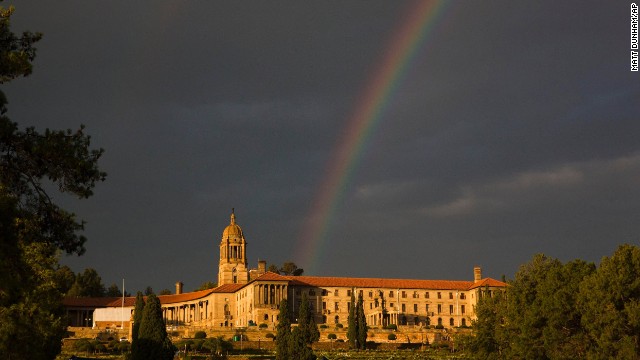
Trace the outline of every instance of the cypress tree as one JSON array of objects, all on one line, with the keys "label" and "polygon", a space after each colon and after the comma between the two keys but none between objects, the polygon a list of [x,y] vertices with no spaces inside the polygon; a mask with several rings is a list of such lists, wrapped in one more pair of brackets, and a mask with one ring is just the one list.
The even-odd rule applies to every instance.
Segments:
[{"label": "cypress tree", "polygon": [[302,301],[299,309],[298,326],[293,329],[292,336],[292,340],[290,344],[290,353],[294,358],[303,360],[310,359],[315,359],[311,346],[312,343],[319,340],[319,331],[315,322],[313,314],[310,308],[309,302],[306,293],[303,293]]},{"label": "cypress tree", "polygon": [[305,344],[310,344],[319,340],[319,331],[316,323],[315,322],[313,312],[311,311],[309,301],[306,293],[303,293],[302,301],[299,309],[298,322],[298,327],[296,327],[302,331],[303,340]]},{"label": "cypress tree", "polygon": [[354,294],[354,290],[352,288],[351,295],[350,304],[349,308],[348,325],[347,337],[351,348],[356,348],[357,334],[357,321],[356,306]]},{"label": "cypress tree", "polygon": [[291,359],[290,352],[291,332],[291,323],[289,318],[288,309],[288,304],[286,298],[280,302],[279,310],[277,330],[276,341],[276,360],[287,360]]},{"label": "cypress tree", "polygon": [[132,335],[132,347],[138,338],[138,334],[145,304],[142,293],[138,291],[136,298],[133,318]]},{"label": "cypress tree", "polygon": [[137,346],[132,351],[132,356],[133,360],[144,359],[173,360],[176,349],[171,342],[166,332],[166,328],[162,316],[162,312],[159,300],[155,294],[150,294],[147,299],[138,333]]},{"label": "cypress tree", "polygon": [[356,310],[357,318],[357,338],[358,342],[357,347],[360,349],[366,349],[367,331],[366,318],[365,318],[363,302],[362,293],[358,297],[358,301]]}]

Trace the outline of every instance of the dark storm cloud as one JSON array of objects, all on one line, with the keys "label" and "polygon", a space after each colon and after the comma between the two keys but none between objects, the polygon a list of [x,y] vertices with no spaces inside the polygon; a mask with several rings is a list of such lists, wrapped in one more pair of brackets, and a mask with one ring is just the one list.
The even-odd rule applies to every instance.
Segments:
[{"label": "dark storm cloud", "polygon": [[[15,81],[4,89],[10,101],[9,115],[20,124],[54,128],[73,128],[84,122],[96,145],[107,149],[101,164],[110,175],[88,202],[63,200],[88,222],[86,256],[62,259],[77,271],[94,266],[109,284],[125,277],[131,289],[168,288],[181,279],[189,290],[216,277],[219,238],[233,206],[247,237],[252,267],[259,257],[275,264],[291,259],[296,242],[335,147],[358,100],[412,3],[395,1],[263,2],[113,2],[98,5],[90,2],[30,4],[17,2],[12,28],[44,31],[32,77]],[[640,90],[637,73],[628,72],[628,5],[599,2],[534,2],[486,1],[449,3],[439,22],[406,71],[406,76],[389,99],[383,117],[356,167],[322,252],[320,275],[470,279],[472,265],[483,265],[488,276],[510,275],[537,251],[566,259],[597,260],[623,242],[638,242],[640,154],[637,98]]]}]

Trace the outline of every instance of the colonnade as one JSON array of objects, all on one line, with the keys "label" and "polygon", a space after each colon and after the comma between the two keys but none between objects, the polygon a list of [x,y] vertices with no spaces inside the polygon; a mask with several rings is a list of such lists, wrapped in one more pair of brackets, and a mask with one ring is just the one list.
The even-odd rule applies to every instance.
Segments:
[{"label": "colonnade", "polygon": [[256,306],[260,306],[269,305],[278,306],[282,300],[287,298],[288,285],[280,284],[258,284],[254,286],[254,302]]},{"label": "colonnade", "polygon": [[182,325],[187,323],[205,320],[209,318],[209,301],[207,300],[175,306],[163,306],[162,309],[163,317],[165,324]]}]

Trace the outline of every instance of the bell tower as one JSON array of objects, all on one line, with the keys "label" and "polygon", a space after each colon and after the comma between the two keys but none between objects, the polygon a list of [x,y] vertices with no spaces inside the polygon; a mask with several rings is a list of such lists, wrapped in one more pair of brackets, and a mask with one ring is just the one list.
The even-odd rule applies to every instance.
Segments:
[{"label": "bell tower", "polygon": [[220,253],[218,279],[218,286],[236,283],[243,284],[247,283],[249,278],[247,265],[246,248],[246,242],[241,227],[236,222],[233,208],[230,218],[230,224],[224,229],[220,245]]}]

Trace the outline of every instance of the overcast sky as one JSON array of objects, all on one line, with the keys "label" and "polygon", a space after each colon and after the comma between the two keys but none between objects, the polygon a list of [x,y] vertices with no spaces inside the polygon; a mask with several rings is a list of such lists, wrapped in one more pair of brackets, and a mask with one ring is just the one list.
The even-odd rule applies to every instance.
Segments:
[{"label": "overcast sky", "polygon": [[482,266],[485,277],[510,277],[537,252],[566,261],[577,258],[597,262],[623,243],[640,243],[640,75],[630,71],[629,1],[483,1],[444,3],[431,32],[420,45],[373,131],[336,207],[335,219],[316,254],[317,267],[296,256],[312,207],[350,118],[415,3],[406,1],[340,1],[77,1],[49,2],[4,1],[16,6],[11,29],[43,32],[32,76],[2,86],[9,100],[9,117],[23,126],[60,129],[85,125],[93,146],[106,149],[100,165],[109,175],[89,200],[58,199],[86,221],[86,255],[61,257],[76,272],[95,267],[107,286],[126,278],[128,291],[140,290],[149,285],[158,291],[182,280],[187,291],[217,277],[218,246],[232,207],[247,239],[249,264],[254,268],[259,258],[278,264],[292,259],[309,275],[472,280],[474,264]]}]

